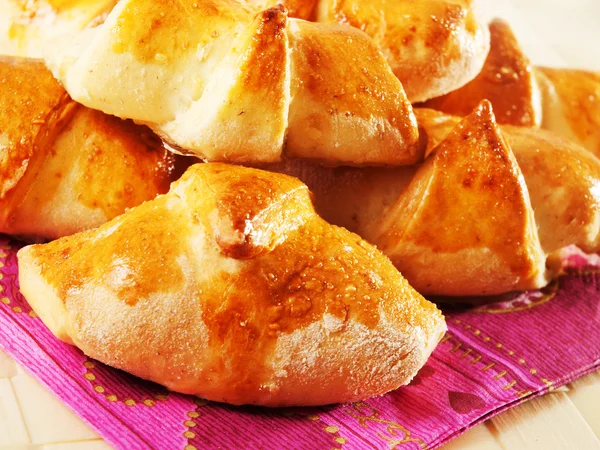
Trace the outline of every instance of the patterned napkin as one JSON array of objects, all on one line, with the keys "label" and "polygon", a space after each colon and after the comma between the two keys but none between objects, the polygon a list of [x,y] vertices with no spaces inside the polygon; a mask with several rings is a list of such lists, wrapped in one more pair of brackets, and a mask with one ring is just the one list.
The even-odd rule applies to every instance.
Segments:
[{"label": "patterned napkin", "polygon": [[586,257],[574,249],[565,256],[566,274],[544,290],[508,296],[491,305],[446,311],[449,331],[428,362],[411,384],[387,395],[358,403],[317,408],[301,408],[273,410],[253,407],[232,407],[172,393],[89,359],[77,349],[62,343],[52,336],[19,293],[17,277],[16,243],[0,237],[0,347],[11,356],[114,446],[121,449],[215,449],[219,448],[354,449],[390,448],[413,449],[435,448],[480,422],[527,399],[561,386],[597,368],[600,362],[600,257]]}]

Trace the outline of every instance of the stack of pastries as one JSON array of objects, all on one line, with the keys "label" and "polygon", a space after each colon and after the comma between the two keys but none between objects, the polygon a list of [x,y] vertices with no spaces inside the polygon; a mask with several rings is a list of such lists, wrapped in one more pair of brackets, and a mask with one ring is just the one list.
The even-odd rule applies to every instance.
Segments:
[{"label": "stack of pastries", "polygon": [[600,102],[600,76],[589,72],[532,67],[506,22],[482,20],[473,0],[122,0],[0,0],[0,91],[0,232],[36,243],[18,251],[20,291],[51,331],[95,359],[180,392],[228,403],[273,406],[316,405],[359,400],[383,394],[411,381],[447,330],[440,310],[421,295],[441,297],[447,302],[543,287],[560,273],[560,251],[572,244],[591,254],[600,250]]}]

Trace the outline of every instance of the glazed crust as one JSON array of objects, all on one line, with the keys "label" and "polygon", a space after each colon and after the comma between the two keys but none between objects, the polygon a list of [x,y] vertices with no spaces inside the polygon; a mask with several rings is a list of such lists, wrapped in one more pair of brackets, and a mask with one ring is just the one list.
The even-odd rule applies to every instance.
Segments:
[{"label": "glazed crust", "polygon": [[517,290],[538,288],[546,284],[545,254],[541,248],[527,188],[517,161],[496,123],[489,103],[485,102],[464,120],[429,110],[417,110],[421,128],[422,144],[431,155],[422,165],[409,168],[379,169],[328,169],[288,162],[274,169],[298,176],[314,191],[317,210],[327,220],[356,232],[383,251],[416,289],[422,293],[448,296],[491,295]]},{"label": "glazed crust", "polygon": [[502,125],[529,126],[540,126],[542,115],[541,97],[534,73],[533,67],[529,59],[523,52],[508,23],[496,18],[489,26],[490,34],[490,50],[482,70],[474,79],[463,87],[444,96],[427,101],[423,106],[458,116],[467,116],[484,98],[491,102],[497,122]]},{"label": "glazed crust", "polygon": [[[74,99],[89,107],[148,125],[177,151],[192,154],[207,160],[240,163],[274,162],[280,160],[284,149],[290,157],[314,159],[332,165],[397,165],[417,163],[422,157],[416,146],[418,134],[411,106],[401,85],[372,41],[362,32],[337,25],[311,24],[288,18],[286,9],[279,5],[262,11],[241,0],[208,0],[200,3],[192,0],[123,0],[115,7],[103,25],[56,41],[47,49],[46,62]],[[359,55],[365,56],[358,65],[356,60]]]},{"label": "glazed crust", "polygon": [[[369,38],[362,32],[340,25],[325,25],[297,20],[291,22],[289,29],[292,71],[291,100],[289,112],[289,126],[286,145],[287,149],[286,156],[290,158],[302,158],[326,162],[335,160],[342,146],[345,160],[353,165],[367,165],[372,161],[392,161],[396,164],[411,164],[422,159],[423,154],[418,145],[418,131],[412,108],[408,105],[404,92],[398,89],[398,82],[392,77],[380,77],[389,70],[387,64]],[[398,153],[399,148],[406,149]]]},{"label": "glazed crust", "polygon": [[176,159],[162,145],[159,139],[147,128],[76,105],[40,61],[8,57],[3,57],[0,62],[0,127],[5,138],[0,148],[0,232],[38,240],[56,238],[97,226],[133,207],[166,191],[176,175]]},{"label": "glazed crust", "polygon": [[[600,251],[600,201],[595,188],[600,181],[600,160],[575,143],[571,142],[552,132],[524,127],[504,126],[501,131],[513,151],[525,178],[538,227],[542,248],[550,255],[569,245],[575,245],[587,252],[594,253]],[[431,154],[437,146],[461,119],[455,116],[451,116],[427,109],[415,109],[422,132],[422,140],[427,143],[426,154]]]},{"label": "glazed crust", "polygon": [[446,329],[441,313],[409,286],[387,258],[354,234],[325,222],[313,211],[307,187],[294,178],[253,169],[217,164],[200,164],[191,167],[169,193],[133,209],[100,228],[45,244],[26,247],[19,252],[21,292],[57,337],[75,344],[91,357],[177,391],[235,404],[256,404],[270,406],[315,405],[358,400],[382,394],[408,382],[421,367]]},{"label": "glazed crust", "polygon": [[546,68],[540,67],[535,69],[537,77],[542,93],[544,117],[542,127],[558,134],[581,145],[596,156],[600,158],[600,73],[581,70]]},{"label": "glazed crust", "polygon": [[366,239],[376,244],[394,263],[415,288],[422,293],[450,295],[487,295],[543,287],[547,282],[545,268],[545,256],[540,245],[535,220],[528,193],[519,165],[496,124],[489,102],[483,102],[476,110],[457,125],[436,148],[433,155],[419,168],[409,186],[386,212],[384,218],[367,226],[364,231]]},{"label": "glazed crust", "polygon": [[402,83],[411,102],[421,102],[456,90],[474,78],[480,71],[489,50],[489,34],[483,19],[477,14],[473,0],[420,0],[416,1],[360,0],[323,0],[318,7],[318,20],[347,24],[365,31],[373,39],[387,59],[394,72]]},{"label": "glazed crust", "polygon": [[370,0],[247,0],[252,4],[263,8],[272,7],[281,2],[289,11],[291,17],[331,24],[337,23],[351,26],[367,33],[385,56],[393,71],[402,83],[411,102],[420,102],[456,90],[474,78],[480,71],[489,48],[489,35],[484,21],[476,12],[474,2],[470,0]]}]

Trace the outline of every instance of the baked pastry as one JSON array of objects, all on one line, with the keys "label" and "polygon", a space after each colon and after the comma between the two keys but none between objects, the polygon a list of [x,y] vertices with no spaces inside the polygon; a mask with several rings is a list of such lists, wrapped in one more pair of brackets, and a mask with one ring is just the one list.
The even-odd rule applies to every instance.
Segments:
[{"label": "baked pastry", "polygon": [[509,25],[503,21],[495,20],[490,24],[491,42],[490,52],[481,73],[471,82],[462,88],[441,97],[428,101],[421,106],[460,116],[466,115],[484,98],[492,103],[498,123],[506,125],[542,127],[582,146],[597,156],[600,155],[600,74],[593,72],[581,70],[533,67],[529,59],[523,52]]},{"label": "baked pastry", "polygon": [[325,23],[347,24],[364,31],[372,38],[387,59],[392,69],[402,83],[411,102],[420,102],[456,90],[475,77],[480,71],[489,48],[489,36],[485,21],[477,12],[474,0],[285,0],[247,0],[251,3],[266,8],[282,3],[290,10],[290,16]]},{"label": "baked pastry", "polygon": [[325,222],[314,212],[307,187],[293,177],[242,167],[210,163],[193,165],[168,193],[137,207],[101,227],[45,244],[26,247],[18,252],[20,288],[27,300],[54,334],[65,342],[73,343],[91,357],[177,391],[227,403],[275,406],[314,405],[353,401],[382,394],[408,382],[422,366],[446,329],[441,313],[409,286],[385,256],[354,234]]},{"label": "baked pastry", "polygon": [[130,208],[167,191],[170,183],[176,176],[176,159],[162,145],[159,139],[147,128],[80,106],[73,101],[40,61],[6,57],[0,57],[0,164],[0,232],[38,240],[57,238],[100,225]]},{"label": "baked pastry", "polygon": [[542,127],[555,132],[581,145],[598,157],[600,157],[600,73],[581,70],[547,68],[538,67],[535,69],[539,85],[542,91],[543,107],[543,120]]},{"label": "baked pastry", "polygon": [[113,8],[118,0],[0,0],[0,54],[37,58],[41,58],[43,45],[48,41],[64,33],[75,32],[102,22],[107,13]]},{"label": "baked pastry", "polygon": [[474,79],[463,87],[444,96],[430,100],[422,106],[458,116],[467,116],[482,100],[487,99],[492,103],[496,119],[499,124],[504,124],[520,126],[540,126],[542,118],[542,110],[541,99],[532,64],[521,48],[509,25],[504,21],[497,19],[490,23],[490,50],[482,70]]},{"label": "baked pastry", "polygon": [[[600,179],[600,161],[583,148],[549,131],[526,127],[502,126],[502,134],[513,151],[526,182],[534,211],[539,235],[544,252],[551,256],[559,250],[570,245],[575,245],[589,253],[600,252],[600,199],[596,193],[596,187]],[[422,132],[422,140],[427,143],[426,155],[430,155],[449,132],[462,120],[458,117],[446,115],[429,109],[415,109]]]},{"label": "baked pastry", "polygon": [[547,257],[553,259],[559,249],[574,244],[588,252],[599,251],[600,200],[594,191],[600,180],[600,161],[583,149],[548,132],[529,128],[506,126],[498,129],[488,102],[484,102],[478,109],[465,119],[428,109],[415,109],[421,130],[421,137],[429,157],[424,164],[405,168],[342,168],[330,169],[291,160],[270,168],[299,177],[313,191],[317,210],[326,220],[354,231],[384,251],[413,286],[423,294],[454,296],[493,294],[541,287],[554,275],[553,271],[546,272]]},{"label": "baked pastry", "polygon": [[113,9],[102,26],[57,40],[47,47],[46,62],[74,99],[89,107],[148,125],[176,150],[210,160],[241,163],[280,161],[284,146],[287,157],[319,160],[328,164],[373,165],[413,164],[423,158],[417,147],[418,133],[413,112],[400,83],[368,36],[356,29],[339,25],[316,24],[288,18],[285,9],[280,6],[258,12],[241,0],[123,0]]}]

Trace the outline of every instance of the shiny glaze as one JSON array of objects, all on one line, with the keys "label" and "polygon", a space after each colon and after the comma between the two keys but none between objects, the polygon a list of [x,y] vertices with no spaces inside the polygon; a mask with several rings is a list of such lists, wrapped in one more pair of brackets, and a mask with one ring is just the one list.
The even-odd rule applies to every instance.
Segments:
[{"label": "shiny glaze", "polygon": [[69,106],[72,102],[62,87],[44,67],[43,63],[31,60],[18,60],[8,57],[0,57],[0,129],[2,133],[0,144],[0,201],[4,200],[10,190],[14,188],[23,176],[36,149],[50,144],[71,113]]},{"label": "shiny glaze", "polygon": [[[457,129],[463,119],[429,109],[415,108],[415,114],[419,123],[421,143],[428,157],[424,168],[418,165],[407,168],[379,169],[326,168],[291,160],[268,169],[295,175],[310,187],[319,213],[331,223],[344,226],[376,244],[390,256],[411,283],[420,275],[418,289],[429,289],[437,294],[444,294],[439,271],[429,269],[439,264],[441,252],[480,248],[490,245],[514,271],[527,266],[528,255],[539,254],[539,250],[531,251],[536,241],[531,235],[532,222],[527,204],[529,197],[542,250],[549,255],[566,246],[574,244],[588,252],[597,252],[600,248],[598,224],[600,209],[598,190],[600,183],[600,161],[577,146],[546,131],[522,127],[502,126],[499,131],[488,108],[478,112]],[[453,293],[465,292],[473,287],[473,280],[483,281],[487,279],[492,255],[479,254],[487,261],[480,266],[466,257],[453,265],[459,272],[452,277],[457,282]],[[422,246],[414,264],[407,255],[394,257],[399,251],[394,245],[416,242]],[[488,286],[488,292],[502,285],[492,280]],[[443,143],[453,132],[455,137],[448,143]],[[424,248],[432,248],[432,253],[426,257]],[[518,173],[522,175],[527,186],[526,192]],[[436,153],[444,149],[445,154],[436,159]]]},{"label": "shiny glaze", "polygon": [[[395,164],[412,164],[423,158],[417,145],[418,134],[412,108],[403,90],[402,86],[394,76],[384,58],[366,35],[346,27],[311,23],[303,21],[293,21],[289,32],[292,64],[292,95],[287,142],[289,156],[327,160],[326,150],[344,148],[343,161],[349,165],[360,165],[369,160],[388,161]],[[365,128],[374,136],[373,143],[365,150],[364,138]]]},{"label": "shiny glaze", "polygon": [[[597,188],[600,184],[600,161],[580,147],[549,131],[513,126],[502,126],[502,133],[510,146],[524,175],[539,231],[539,235],[544,252],[551,253],[569,245],[576,245],[588,252],[597,252],[600,248],[600,237],[597,223],[600,212],[600,199]],[[422,131],[422,137],[427,143],[426,154],[431,154],[435,148],[461,119],[455,116],[446,115],[436,111],[417,108],[415,112]]]},{"label": "shiny glaze", "polygon": [[520,47],[509,25],[501,20],[494,20],[489,26],[491,39],[490,51],[480,74],[472,81],[463,87],[444,96],[426,102],[423,106],[459,116],[466,116],[484,99],[489,100],[492,104],[497,122],[501,124],[524,126],[534,126],[540,123],[540,111],[541,105],[537,105],[533,90],[537,89],[531,63]]},{"label": "shiny glaze", "polygon": [[[228,386],[223,401],[238,403],[256,396],[273,377],[269,360],[280,338],[325,320],[334,324],[341,339],[350,320],[372,330],[381,326],[381,315],[398,323],[397,327],[431,327],[440,319],[436,308],[413,291],[389,261],[372,246],[346,230],[326,224],[312,209],[308,188],[294,178],[247,168],[217,164],[199,164],[191,167],[167,194],[133,209],[103,227],[42,245],[29,247],[26,252],[33,255],[44,279],[58,294],[74,318],[73,340],[91,356],[140,376],[170,385],[192,376],[195,388],[178,386],[179,391],[201,394],[216,385]],[[111,330],[85,320],[87,304],[106,301],[110,311],[114,302],[124,302],[123,316],[110,321],[118,328],[132,317],[139,321],[125,344],[120,336],[115,342]],[[236,232],[247,252],[233,252],[217,238],[226,228]],[[170,310],[169,339],[161,339],[163,329],[153,330],[155,312]],[[249,228],[268,233],[266,244],[246,238]],[[142,337],[145,345],[128,351],[128,343]],[[90,288],[103,293],[106,299],[84,295]]]},{"label": "shiny glaze", "polygon": [[102,224],[130,208],[167,191],[171,182],[181,175],[184,162],[166,150],[159,139],[147,128],[84,107],[73,102],[41,62],[17,58],[0,59],[0,102],[3,107],[0,113],[0,129],[5,131],[6,140],[0,149],[4,166],[0,176],[3,197],[0,197],[0,232],[38,239],[56,238]]},{"label": "shiny glaze", "polygon": [[261,8],[269,8],[281,3],[288,9],[290,17],[331,24],[336,23],[353,26],[367,33],[374,41],[387,59],[393,71],[401,81],[412,102],[423,101],[456,89],[472,79],[480,69],[488,49],[488,33],[482,20],[474,14],[472,0],[376,0],[367,2],[360,0],[247,0],[251,4]]},{"label": "shiny glaze", "polygon": [[111,13],[104,24],[91,31],[76,34],[71,42],[64,41],[46,53],[46,62],[78,102],[95,109],[147,125],[175,150],[211,161],[252,164],[281,161],[282,155],[321,161],[331,165],[410,165],[420,160],[415,117],[402,86],[370,38],[358,30],[339,25],[313,24],[296,19],[288,19],[286,10],[280,5],[261,10],[240,0],[211,0],[199,3],[192,0],[123,0]]},{"label": "shiny glaze", "polygon": [[[600,73],[581,70],[558,69],[548,68],[535,68],[543,77],[551,83],[552,92],[545,92],[544,97],[557,95],[558,104],[548,103],[545,107],[545,116],[560,114],[556,120],[559,122],[558,126],[545,118],[542,126],[582,145],[599,158],[600,155]],[[562,123],[566,120],[566,124]]]},{"label": "shiny glaze", "polygon": [[236,0],[205,0],[201,1],[181,0],[135,0],[127,3],[120,15],[111,35],[113,42],[113,50],[117,53],[131,52],[140,62],[152,62],[160,64],[168,64],[178,60],[182,56],[201,47],[210,45],[213,40],[220,39],[222,34],[230,34],[232,25],[237,22],[247,23],[253,18],[252,10]]},{"label": "shiny glaze", "polygon": [[[402,193],[397,202],[386,214],[383,220],[365,230],[365,237],[384,251],[413,285],[425,292],[438,288],[430,278],[424,285],[421,280],[423,271],[440,269],[440,273],[449,274],[446,258],[461,251],[480,252],[482,258],[487,251],[502,262],[490,285],[483,288],[483,293],[506,292],[537,278],[543,268],[545,259],[541,252],[527,189],[517,162],[496,124],[490,103],[484,102],[447,135],[424,165],[418,170],[410,186]],[[438,285],[449,283],[449,291],[454,283],[461,284],[462,289],[469,289],[457,281],[461,274],[478,269],[478,259],[474,255],[468,269],[459,267],[459,261],[449,262],[456,265],[450,272],[456,271],[454,280],[439,280]],[[418,256],[413,255],[413,248],[431,252],[426,263],[421,263]]]},{"label": "shiny glaze", "polygon": [[590,254],[600,251],[600,190],[600,160],[580,147],[550,132],[525,128],[509,126],[502,128],[508,142],[514,150],[516,156],[528,186],[543,248],[548,254],[574,244]]},{"label": "shiny glaze", "polygon": [[[394,72],[403,84],[409,98],[413,102],[426,100],[432,96],[431,92],[445,93],[465,82],[460,77],[470,75],[469,64],[475,61],[483,60],[487,46],[487,34],[473,11],[470,0],[405,0],[401,1],[385,0],[375,0],[367,2],[360,0],[327,0],[320,5],[318,21],[335,21],[361,29],[372,37],[387,58]],[[455,73],[450,75],[449,71],[454,69]]]},{"label": "shiny glaze", "polygon": [[[92,110],[85,109],[77,115],[63,135],[69,135],[71,148],[77,148],[86,157],[80,159],[78,166],[81,175],[74,188],[78,193],[81,203],[93,209],[101,209],[108,221],[130,208],[136,206],[158,194],[167,192],[170,184],[176,177],[176,157],[165,150],[160,139],[147,128]],[[79,127],[79,132],[74,131]]]},{"label": "shiny glaze", "polygon": [[139,216],[135,231],[121,226],[98,241],[84,239],[96,235],[94,230],[56,240],[48,245],[41,267],[42,276],[50,280],[57,289],[58,297],[66,301],[71,292],[79,290],[85,283],[98,283],[113,291],[121,300],[130,305],[153,292],[167,292],[181,288],[184,281],[184,274],[176,260],[185,252],[186,243],[180,232],[185,232],[182,216],[173,211],[165,211],[164,203],[166,199],[162,198],[154,202],[141,205],[138,210]]}]

